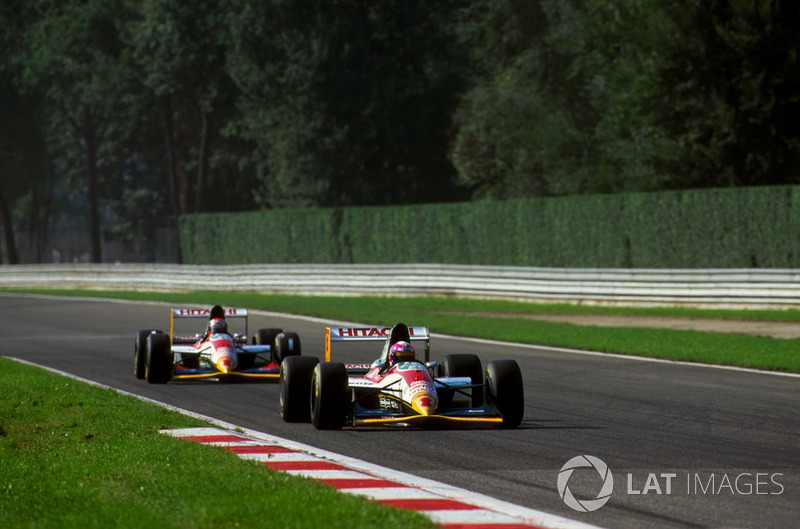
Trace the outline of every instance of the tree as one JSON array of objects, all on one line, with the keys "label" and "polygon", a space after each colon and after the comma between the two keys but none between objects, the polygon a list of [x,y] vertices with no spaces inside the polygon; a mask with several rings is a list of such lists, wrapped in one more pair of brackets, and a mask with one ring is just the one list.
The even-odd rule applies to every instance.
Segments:
[{"label": "tree", "polygon": [[544,0],[537,2],[506,0],[498,2],[471,4],[461,11],[457,31],[462,41],[472,43],[473,84],[456,117],[458,131],[452,154],[461,182],[474,190],[474,196],[502,198],[655,189],[663,183],[656,162],[670,153],[669,144],[657,128],[653,104],[660,39],[668,34],[669,26],[657,1],[633,0],[611,3],[599,1]]},{"label": "tree", "polygon": [[[138,18],[129,24],[128,43],[133,50],[145,87],[159,103],[162,111],[173,197],[173,206],[176,214],[202,211],[203,207],[203,192],[208,187],[209,161],[220,130],[227,122],[226,116],[215,120],[221,106],[223,111],[229,111],[234,89],[224,68],[229,39],[224,17],[229,3],[223,0],[208,0],[187,3],[174,0],[159,0],[138,3]],[[194,176],[193,182],[188,173],[193,170]]]},{"label": "tree", "polygon": [[234,45],[228,67],[242,94],[239,105],[241,117],[232,129],[254,143],[255,149],[247,161],[264,180],[257,194],[263,206],[405,203],[412,201],[435,201],[459,199],[454,179],[455,173],[446,156],[451,113],[461,86],[459,50],[443,27],[455,2],[323,0],[303,3],[274,0],[270,2],[243,1],[231,23]]},{"label": "tree", "polygon": [[762,0],[755,2],[739,0],[712,0],[670,9],[670,16],[678,22],[678,37],[670,41],[664,64],[660,69],[659,95],[662,99],[660,118],[662,126],[686,154],[666,166],[667,170],[680,177],[675,186],[683,187],[730,186],[797,183],[800,179],[800,125],[794,117],[800,110],[800,66],[797,61],[800,50],[800,5],[789,0]]},{"label": "tree", "polygon": [[94,262],[102,261],[101,236],[101,172],[110,169],[109,153],[113,151],[114,144],[124,137],[125,129],[118,118],[126,101],[118,91],[119,87],[129,85],[127,77],[130,73],[118,35],[119,21],[127,16],[117,6],[102,2],[76,1],[54,4],[44,1],[37,2],[32,8],[36,14],[24,32],[24,55],[18,59],[20,85],[31,91],[39,91],[43,94],[49,122],[48,141],[59,169],[74,176],[74,181],[85,194],[91,245],[90,259]]}]

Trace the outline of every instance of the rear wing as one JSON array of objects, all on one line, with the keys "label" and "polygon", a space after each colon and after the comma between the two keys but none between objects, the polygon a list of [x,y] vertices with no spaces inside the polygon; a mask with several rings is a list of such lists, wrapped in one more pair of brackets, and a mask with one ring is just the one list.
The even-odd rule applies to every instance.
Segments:
[{"label": "rear wing", "polygon": [[[183,308],[170,308],[170,337],[174,336],[174,319],[193,318],[197,319],[200,318],[209,319],[211,316],[211,309]],[[236,318],[241,318],[245,319],[245,335],[248,334],[247,324],[248,312],[246,308],[226,308],[224,312],[225,319]]]},{"label": "rear wing", "polygon": [[[331,350],[332,342],[382,341],[387,343],[391,336],[392,327],[325,327],[325,361],[330,361],[331,357]],[[424,341],[425,361],[427,364],[430,354],[430,335],[429,328],[424,326],[410,326],[408,328],[410,341]]]}]

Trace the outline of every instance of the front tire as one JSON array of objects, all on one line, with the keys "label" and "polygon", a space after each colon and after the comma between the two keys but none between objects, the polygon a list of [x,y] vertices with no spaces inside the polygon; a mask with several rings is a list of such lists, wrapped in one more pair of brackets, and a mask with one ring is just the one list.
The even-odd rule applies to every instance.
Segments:
[{"label": "front tire", "polygon": [[283,420],[288,423],[297,422],[309,422],[311,418],[310,412],[311,402],[312,372],[319,362],[316,357],[290,356],[283,360],[280,371],[279,384],[280,413]]},{"label": "front tire", "polygon": [[524,413],[524,390],[521,372],[516,360],[495,360],[488,363],[486,371],[487,391],[489,399],[496,407],[502,416],[504,428],[515,428],[521,423]]},{"label": "front tire", "polygon": [[139,330],[135,336],[134,349],[134,373],[137,379],[145,379],[145,373],[147,349],[147,339],[149,335],[160,332],[161,331],[149,330]]},{"label": "front tire", "polygon": [[344,364],[333,362],[321,362],[314,368],[312,377],[311,412],[311,421],[317,429],[326,430],[340,429],[345,425],[350,395],[347,372]]},{"label": "front tire", "polygon": [[147,337],[147,355],[145,371],[145,377],[149,383],[155,383],[162,384],[167,382],[172,378],[173,362],[170,337],[162,333],[157,334],[152,334]]}]

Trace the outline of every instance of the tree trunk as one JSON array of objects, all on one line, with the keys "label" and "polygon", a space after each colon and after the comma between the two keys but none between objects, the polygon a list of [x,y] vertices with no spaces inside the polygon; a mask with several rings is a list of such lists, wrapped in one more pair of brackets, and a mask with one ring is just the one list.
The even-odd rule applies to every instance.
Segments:
[{"label": "tree trunk", "polygon": [[172,207],[173,218],[177,242],[177,261],[179,265],[183,262],[179,227],[179,218],[180,214],[185,212],[181,205],[185,208],[185,196],[181,200],[181,180],[182,170],[180,166],[175,138],[176,138],[172,107],[171,96],[166,96],[165,100],[164,117],[165,136],[169,171],[169,186],[171,195],[170,200]]},{"label": "tree trunk", "polygon": [[3,224],[4,234],[6,246],[6,251],[9,264],[19,264],[19,258],[15,240],[13,227],[11,219],[11,215],[4,195],[1,188],[0,191],[0,219]]},{"label": "tree trunk", "polygon": [[201,126],[198,157],[197,162],[197,177],[195,191],[194,212],[197,213],[201,211],[202,192],[204,185],[207,159],[208,127],[208,114],[205,110],[201,110]]},{"label": "tree trunk", "polygon": [[94,263],[102,263],[101,240],[101,235],[99,212],[99,198],[97,166],[97,141],[93,118],[91,113],[88,109],[85,111],[84,134],[84,138],[86,145],[86,152],[87,158],[86,162],[88,197],[88,215],[90,235],[91,251],[90,260]]}]

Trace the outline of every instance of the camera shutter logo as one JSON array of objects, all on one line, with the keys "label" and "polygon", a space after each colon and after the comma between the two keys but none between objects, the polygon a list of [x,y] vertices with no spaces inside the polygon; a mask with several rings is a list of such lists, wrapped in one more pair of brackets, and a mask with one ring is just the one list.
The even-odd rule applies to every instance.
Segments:
[{"label": "camera shutter logo", "polygon": [[[588,455],[581,455],[571,459],[564,465],[559,473],[557,481],[557,486],[559,494],[563,501],[571,508],[580,512],[591,512],[597,510],[607,503],[613,492],[613,477],[611,472],[603,461],[596,457]],[[568,486],[569,480],[576,468],[594,468],[603,480],[603,485],[598,494],[596,499],[584,500],[579,500],[574,497]]]}]

